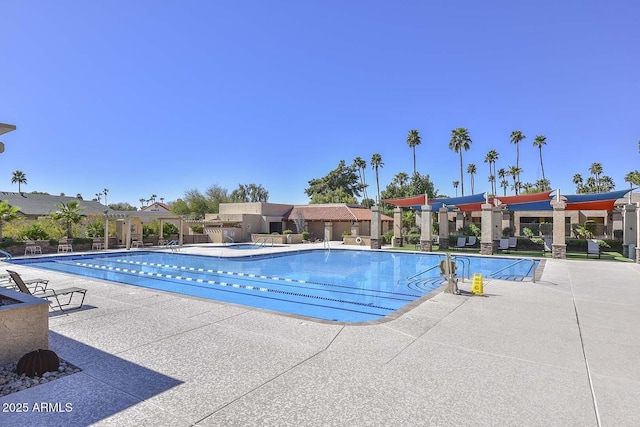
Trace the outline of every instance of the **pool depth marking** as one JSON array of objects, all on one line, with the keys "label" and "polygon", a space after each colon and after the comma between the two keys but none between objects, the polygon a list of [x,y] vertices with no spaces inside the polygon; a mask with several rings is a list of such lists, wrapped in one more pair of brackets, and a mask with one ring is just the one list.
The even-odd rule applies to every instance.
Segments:
[{"label": "pool depth marking", "polygon": [[[368,303],[364,303],[353,301],[349,301],[333,298],[311,295],[295,292],[291,292],[268,288],[217,281],[201,279],[201,283],[222,286],[229,286],[235,288],[288,295],[310,298],[356,305],[360,306],[380,309],[394,312],[397,309],[383,306],[379,306]],[[186,278],[179,276],[165,275],[157,273],[134,270],[123,269],[119,267],[106,267],[107,271],[108,270],[126,273],[145,275],[180,280],[193,281],[193,278]],[[89,263],[84,263],[76,262],[76,265],[87,268],[106,269],[102,266]],[[143,265],[150,265],[154,263],[140,263]],[[162,264],[156,264],[153,266],[158,266]],[[181,269],[187,269],[185,266]],[[210,272],[214,272],[212,269]]]}]

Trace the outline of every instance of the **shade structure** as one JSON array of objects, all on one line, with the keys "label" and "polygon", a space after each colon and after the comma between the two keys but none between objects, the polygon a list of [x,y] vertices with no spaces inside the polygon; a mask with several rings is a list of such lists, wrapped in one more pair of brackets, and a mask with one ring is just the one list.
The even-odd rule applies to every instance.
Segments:
[{"label": "shade structure", "polygon": [[[400,207],[410,207],[420,211],[424,204],[431,205],[434,211],[439,209],[443,206],[454,206],[462,212],[481,211],[481,205],[487,201],[484,194],[473,195],[451,198],[441,198],[427,199],[426,195],[421,195],[404,198],[383,200],[383,202]],[[507,196],[495,196],[487,198],[490,204],[503,207],[511,211],[552,211],[551,200],[553,191],[546,191],[537,193]],[[627,189],[603,193],[595,193],[571,195],[561,195],[561,199],[566,202],[565,210],[613,210],[616,201],[633,190]]]}]

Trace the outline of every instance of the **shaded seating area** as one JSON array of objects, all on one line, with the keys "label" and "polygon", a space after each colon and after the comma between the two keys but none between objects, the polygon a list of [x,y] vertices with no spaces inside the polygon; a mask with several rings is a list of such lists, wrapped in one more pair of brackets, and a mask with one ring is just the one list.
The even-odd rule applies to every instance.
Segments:
[{"label": "shaded seating area", "polygon": [[500,251],[505,252],[510,252],[509,238],[501,238],[499,241],[498,249],[499,253]]},{"label": "shaded seating area", "polygon": [[48,300],[52,308],[64,311],[63,307],[71,305],[73,298],[75,294],[81,295],[81,299],[79,304],[76,308],[81,308],[83,304],[87,289],[73,287],[62,289],[47,289],[48,279],[46,282],[44,288],[34,287],[34,291],[28,287],[27,282],[34,284],[33,280],[25,282],[17,272],[9,270],[7,270],[11,279],[15,284],[20,292]]},{"label": "shaded seating area", "polygon": [[595,239],[588,239],[587,242],[587,258],[591,255],[595,255],[599,258],[601,257],[600,248],[598,241]]}]

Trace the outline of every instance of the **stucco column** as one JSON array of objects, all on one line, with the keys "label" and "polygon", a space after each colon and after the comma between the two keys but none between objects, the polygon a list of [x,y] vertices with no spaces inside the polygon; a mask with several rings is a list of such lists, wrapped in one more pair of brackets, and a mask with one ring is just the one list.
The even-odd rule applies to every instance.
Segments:
[{"label": "stucco column", "polygon": [[125,224],[126,224],[125,233],[125,237],[126,241],[125,244],[126,250],[129,250],[131,246],[131,217],[127,216]]},{"label": "stucco column", "polygon": [[555,199],[550,202],[553,209],[553,233],[552,256],[555,259],[566,259],[565,223],[565,211],[566,203],[560,200]]},{"label": "stucco column", "polygon": [[397,206],[394,210],[393,234],[393,238],[392,247],[399,247],[403,246],[402,237],[402,209]]},{"label": "stucco column", "polygon": [[480,252],[483,255],[494,255],[494,229],[497,225],[494,220],[495,220],[493,205],[486,203],[481,205],[481,229]]},{"label": "stucco column", "polygon": [[636,206],[632,204],[628,204],[623,207],[622,213],[623,215],[623,256],[628,259],[630,255],[633,256],[636,254],[629,254],[629,244],[636,244],[636,232],[634,229],[636,226],[636,217],[637,213],[636,210]]},{"label": "stucco column", "polygon": [[636,226],[636,243],[637,241],[636,248],[636,263],[640,263],[640,202],[637,203]]},{"label": "stucco column", "polygon": [[360,232],[359,226],[359,222],[355,221],[354,221],[351,226],[351,234],[354,236],[359,236]]},{"label": "stucco column", "polygon": [[433,250],[432,231],[432,207],[429,205],[423,205],[421,208],[421,230],[420,247],[421,251],[427,251],[429,252]]},{"label": "stucco column", "polygon": [[108,217],[109,216],[105,215],[105,219],[104,236],[104,248],[105,250],[108,249],[109,233],[108,234],[109,226],[109,222]]},{"label": "stucco column", "polygon": [[457,212],[456,213],[456,233],[465,226],[465,217],[464,212],[460,211],[459,211]]},{"label": "stucco column", "polygon": [[439,246],[440,250],[449,248],[449,236],[448,213],[448,209],[444,206],[439,209],[438,213],[439,225]]},{"label": "stucco column", "polygon": [[370,245],[371,249],[381,249],[382,245],[381,225],[381,217],[379,207],[376,205],[371,208],[371,227],[370,237],[371,243]]},{"label": "stucco column", "polygon": [[324,227],[324,240],[327,241],[331,241],[332,237],[333,230],[333,223],[331,222],[325,222]]}]

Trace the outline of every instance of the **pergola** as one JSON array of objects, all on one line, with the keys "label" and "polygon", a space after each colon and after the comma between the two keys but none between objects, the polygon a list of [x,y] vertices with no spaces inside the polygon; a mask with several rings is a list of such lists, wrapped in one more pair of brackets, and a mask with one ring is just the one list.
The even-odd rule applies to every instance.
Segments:
[{"label": "pergola", "polygon": [[[133,211],[130,213],[105,213],[105,236],[108,236],[109,224],[109,220],[125,220],[125,233],[124,237],[126,250],[131,249],[131,218],[140,218],[141,216],[139,212]],[[164,216],[154,216],[153,218],[160,221],[159,234],[160,241],[163,239],[163,221],[168,220],[178,220],[180,224],[179,229],[179,239],[178,243],[181,247],[183,243],[183,222],[184,220],[182,216],[162,215]],[[108,249],[108,238],[105,238],[105,249]]]}]

